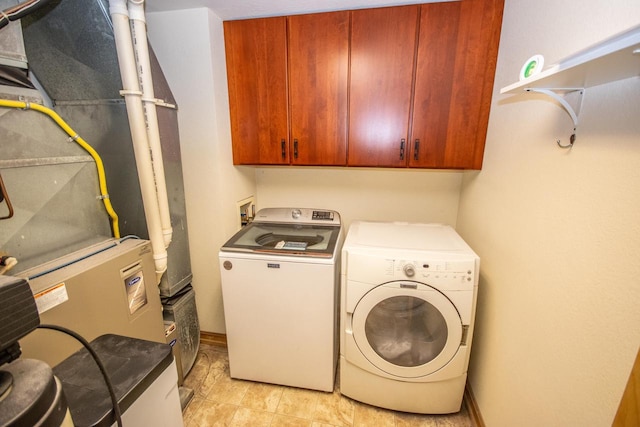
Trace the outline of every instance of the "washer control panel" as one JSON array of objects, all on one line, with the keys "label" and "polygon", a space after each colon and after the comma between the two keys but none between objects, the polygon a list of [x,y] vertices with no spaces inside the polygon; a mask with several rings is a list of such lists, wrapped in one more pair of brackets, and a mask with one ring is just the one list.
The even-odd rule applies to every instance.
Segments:
[{"label": "washer control panel", "polygon": [[337,226],[341,224],[339,212],[329,210],[302,208],[265,208],[259,210],[254,217],[254,222],[267,222],[290,223],[329,225],[335,225]]},{"label": "washer control panel", "polygon": [[327,221],[333,221],[334,219],[334,212],[332,211],[325,211],[313,210],[312,213],[312,220]]}]

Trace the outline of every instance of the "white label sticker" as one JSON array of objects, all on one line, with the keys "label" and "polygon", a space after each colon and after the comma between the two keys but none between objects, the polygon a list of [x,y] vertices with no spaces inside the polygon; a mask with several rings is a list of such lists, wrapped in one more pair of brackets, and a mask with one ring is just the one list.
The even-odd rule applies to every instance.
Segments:
[{"label": "white label sticker", "polygon": [[305,242],[286,242],[283,247],[283,249],[298,250],[306,250],[307,243]]},{"label": "white label sticker", "polygon": [[65,283],[62,282],[58,284],[34,295],[35,300],[39,315],[69,300]]},{"label": "white label sticker", "polygon": [[146,305],[147,301],[144,279],[142,270],[140,270],[135,273],[127,277],[124,281],[126,289],[130,314],[134,314],[137,310]]}]

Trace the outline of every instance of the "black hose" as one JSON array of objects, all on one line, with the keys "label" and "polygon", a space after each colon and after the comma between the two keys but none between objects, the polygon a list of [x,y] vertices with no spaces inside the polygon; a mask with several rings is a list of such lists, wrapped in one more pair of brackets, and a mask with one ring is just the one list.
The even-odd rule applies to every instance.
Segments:
[{"label": "black hose", "polygon": [[36,10],[50,1],[51,0],[27,0],[27,1],[6,9],[0,12],[0,28],[2,28],[9,24],[10,21],[14,21],[19,19],[31,13]]},{"label": "black hose", "polygon": [[57,325],[41,324],[37,328],[49,329],[59,331],[69,335],[78,340],[88,351],[94,359],[100,370],[103,376],[111,398],[113,409],[118,427],[122,427],[121,411],[120,410],[113,386],[109,378],[104,365],[97,354],[86,340],[82,336],[71,330]]}]

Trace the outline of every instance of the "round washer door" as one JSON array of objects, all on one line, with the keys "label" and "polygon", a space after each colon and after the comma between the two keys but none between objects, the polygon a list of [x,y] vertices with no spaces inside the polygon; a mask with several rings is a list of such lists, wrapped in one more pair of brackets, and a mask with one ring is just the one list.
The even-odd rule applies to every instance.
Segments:
[{"label": "round washer door", "polygon": [[415,378],[431,374],[446,365],[455,355],[461,343],[462,333],[462,322],[457,310],[448,298],[430,286],[420,283],[403,281],[386,283],[373,289],[363,296],[354,309],[352,320],[352,330],[354,339],[359,349],[370,363],[388,374],[406,378]]}]

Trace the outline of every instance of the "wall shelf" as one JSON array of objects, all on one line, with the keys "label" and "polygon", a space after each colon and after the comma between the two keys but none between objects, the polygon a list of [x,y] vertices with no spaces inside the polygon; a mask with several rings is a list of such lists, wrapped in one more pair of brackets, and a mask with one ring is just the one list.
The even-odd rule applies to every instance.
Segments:
[{"label": "wall shelf", "polygon": [[531,77],[500,89],[502,94],[516,93],[527,88],[586,88],[636,76],[640,76],[640,25],[575,54]]},{"label": "wall shelf", "polygon": [[578,121],[578,114],[564,98],[566,93],[579,91],[580,98],[586,88],[629,78],[640,76],[640,25],[626,31],[581,51],[549,67],[538,74],[504,87],[500,90],[500,94],[516,94],[524,91],[529,92],[542,93],[552,97],[561,104],[572,118],[574,125],[574,132],[570,139],[570,143],[563,145],[558,141],[558,145],[564,148],[570,148],[573,144]]}]

